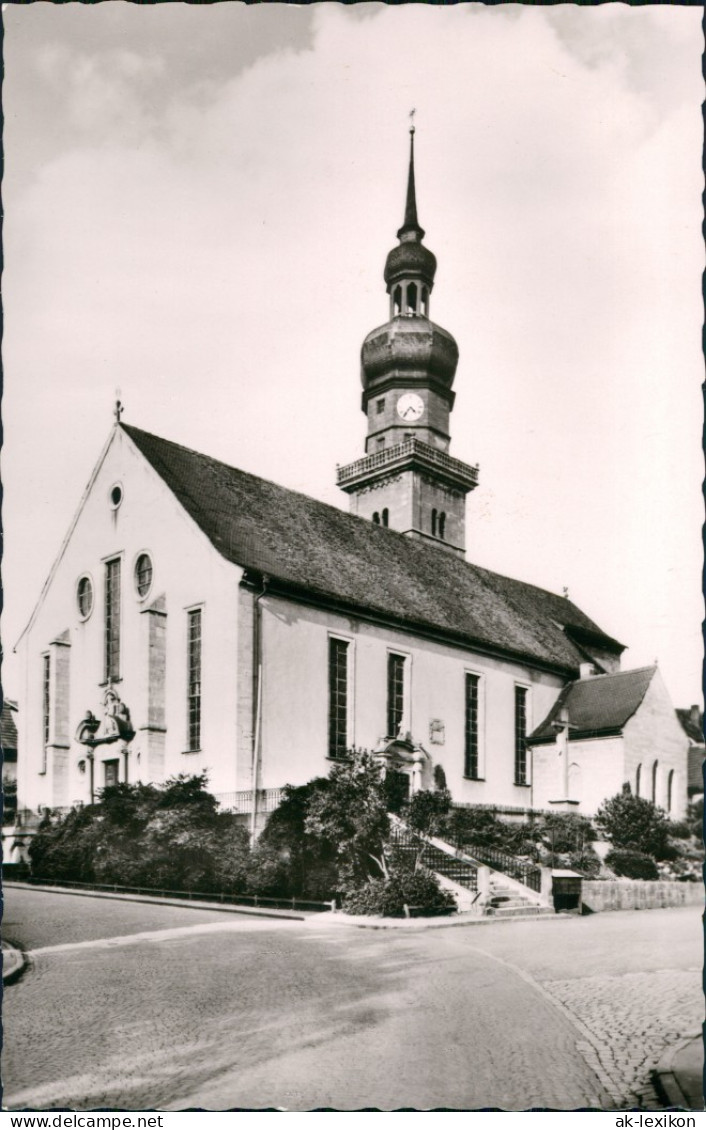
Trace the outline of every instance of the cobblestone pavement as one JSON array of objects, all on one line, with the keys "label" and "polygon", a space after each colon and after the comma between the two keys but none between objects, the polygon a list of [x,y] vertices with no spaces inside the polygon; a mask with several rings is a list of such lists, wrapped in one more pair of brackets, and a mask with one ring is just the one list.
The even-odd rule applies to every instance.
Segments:
[{"label": "cobblestone pavement", "polygon": [[662,1102],[653,1084],[653,1073],[664,1051],[683,1037],[700,1032],[704,1017],[704,999],[701,982],[703,948],[701,914],[699,906],[648,911],[607,912],[588,918],[565,920],[559,934],[538,923],[534,938],[523,928],[482,940],[484,950],[523,969],[572,1020],[581,1036],[576,1048],[595,1071],[609,1095],[612,1107],[662,1110]]},{"label": "cobblestone pavement", "polygon": [[544,987],[582,1023],[590,1037],[579,1047],[587,1061],[595,1069],[616,1104],[653,1110],[660,1108],[661,1102],[652,1082],[652,1075],[663,1052],[677,1040],[700,1031],[704,1013],[700,969],[684,971],[671,969],[646,973],[631,973],[618,977],[590,977],[569,981],[548,981]]}]

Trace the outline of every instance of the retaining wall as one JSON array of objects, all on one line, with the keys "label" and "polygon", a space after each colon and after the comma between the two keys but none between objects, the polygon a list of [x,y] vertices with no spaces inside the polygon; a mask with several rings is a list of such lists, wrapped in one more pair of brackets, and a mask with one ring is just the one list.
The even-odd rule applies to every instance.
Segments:
[{"label": "retaining wall", "polygon": [[634,909],[646,909],[703,904],[704,898],[704,889],[703,884],[661,880],[653,881],[627,880],[596,881],[584,880],[582,886],[582,900],[585,908],[593,912]]}]

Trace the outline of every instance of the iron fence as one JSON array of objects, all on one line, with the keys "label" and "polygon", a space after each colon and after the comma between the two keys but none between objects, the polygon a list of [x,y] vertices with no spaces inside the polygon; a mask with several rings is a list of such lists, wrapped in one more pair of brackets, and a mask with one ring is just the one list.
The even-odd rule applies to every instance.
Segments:
[{"label": "iron fence", "polygon": [[335,902],[309,900],[296,897],[288,898],[272,898],[259,895],[251,895],[226,892],[203,891],[107,883],[90,883],[60,879],[53,879],[31,874],[25,881],[32,885],[57,887],[81,890],[125,894],[134,894],[157,897],[182,899],[186,901],[197,901],[278,909],[307,910],[317,912],[335,910]]},{"label": "iron fence", "polygon": [[541,891],[541,869],[537,866],[495,848],[471,843],[458,842],[458,848],[462,851],[467,849],[469,854],[480,862],[515,879],[537,893]]}]

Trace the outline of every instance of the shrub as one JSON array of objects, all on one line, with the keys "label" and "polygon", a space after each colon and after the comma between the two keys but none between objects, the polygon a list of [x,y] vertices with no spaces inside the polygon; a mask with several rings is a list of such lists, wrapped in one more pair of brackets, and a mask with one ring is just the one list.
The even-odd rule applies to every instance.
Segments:
[{"label": "shrub", "polygon": [[422,868],[414,870],[402,865],[395,864],[389,867],[387,876],[369,879],[358,887],[348,891],[343,900],[343,910],[351,914],[365,914],[378,916],[399,917],[405,915],[404,907],[422,907],[428,910],[453,912],[457,907],[453,895],[442,889],[432,873]]},{"label": "shrub", "polygon": [[659,878],[658,868],[653,857],[643,852],[632,850],[623,850],[617,849],[609,852],[606,857],[605,862],[617,875],[633,879],[652,880]]},{"label": "shrub", "polygon": [[703,796],[689,805],[687,818],[690,826],[692,835],[701,841],[704,839],[704,805]]},{"label": "shrub", "polygon": [[596,832],[590,819],[582,815],[573,813],[552,813],[545,816],[537,823],[536,828],[538,834],[545,845],[556,852],[583,853],[596,839]]},{"label": "shrub", "polygon": [[434,785],[437,790],[447,790],[447,781],[445,771],[441,764],[437,764],[434,766],[433,775]]},{"label": "shrub", "polygon": [[588,879],[593,879],[598,877],[600,873],[602,864],[600,858],[590,847],[582,852],[570,852],[568,858],[568,866],[583,876]]},{"label": "shrub", "polygon": [[668,821],[668,834],[673,838],[681,840],[689,839],[693,836],[692,826],[688,820],[674,821]]},{"label": "shrub", "polygon": [[635,850],[658,859],[669,858],[671,853],[668,836],[669,832],[669,825],[665,812],[649,801],[626,792],[622,792],[601,804],[595,819],[596,825],[612,843],[614,848],[619,849]]},{"label": "shrub", "polygon": [[219,813],[215,798],[207,792],[204,774],[188,777],[184,775],[170,779],[163,786],[119,784],[102,789],[99,804],[74,809],[63,816],[47,816],[29,847],[33,873],[37,876],[83,882],[114,883],[136,886],[195,890],[204,892],[224,890],[234,893],[245,889],[249,846],[247,834],[232,813]]}]

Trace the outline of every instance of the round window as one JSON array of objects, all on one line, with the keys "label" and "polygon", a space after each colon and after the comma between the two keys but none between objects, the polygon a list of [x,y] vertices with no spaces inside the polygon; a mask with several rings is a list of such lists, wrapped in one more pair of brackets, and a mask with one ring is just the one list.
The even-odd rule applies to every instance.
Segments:
[{"label": "round window", "polygon": [[142,599],[148,594],[151,587],[153,571],[151,559],[148,554],[141,554],[136,561],[135,570],[135,583],[138,594]]},{"label": "round window", "polygon": [[82,576],[78,581],[77,590],[77,602],[80,615],[83,619],[87,619],[90,615],[93,607],[93,586],[90,577],[86,576]]},{"label": "round window", "polygon": [[123,499],[123,490],[121,485],[118,483],[111,488],[109,497],[111,505],[116,510],[120,505]]}]

